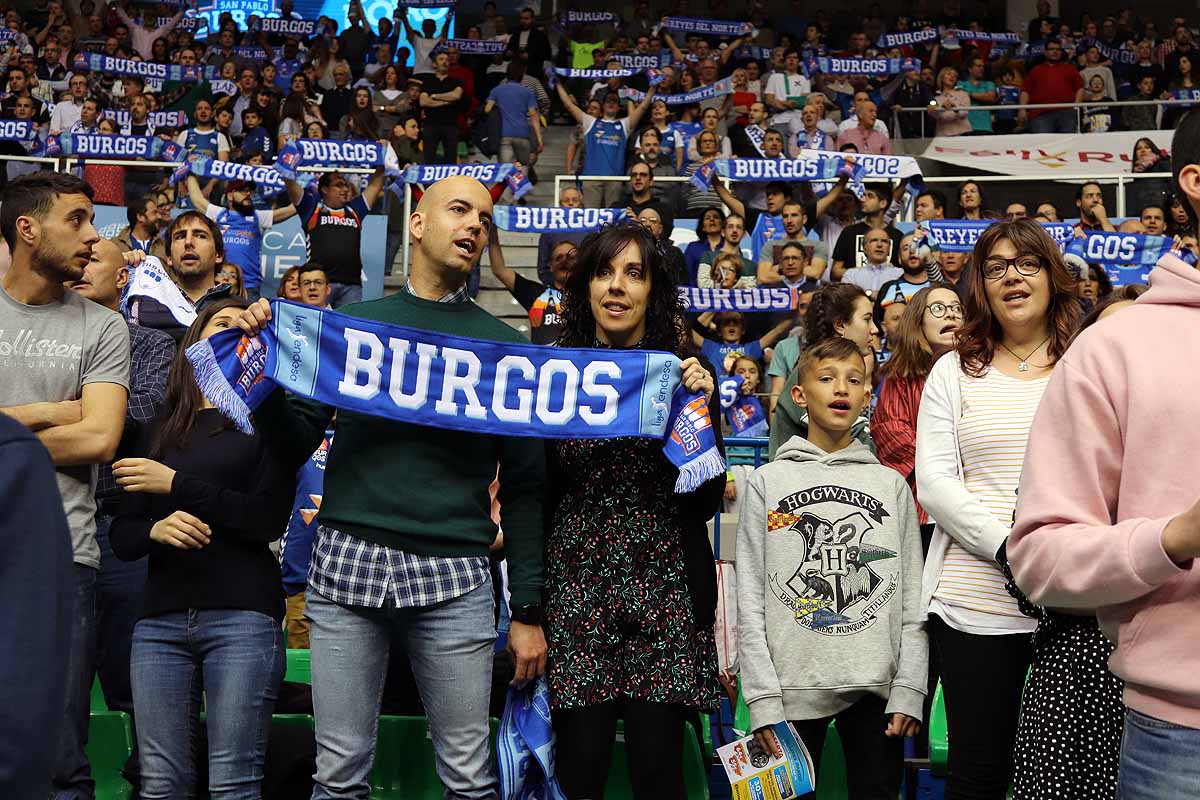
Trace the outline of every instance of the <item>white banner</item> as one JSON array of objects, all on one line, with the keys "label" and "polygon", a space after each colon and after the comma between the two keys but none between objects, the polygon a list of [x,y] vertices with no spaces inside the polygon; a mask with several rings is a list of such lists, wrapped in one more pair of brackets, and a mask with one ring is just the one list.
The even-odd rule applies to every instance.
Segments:
[{"label": "white banner", "polygon": [[1149,137],[1159,148],[1170,151],[1174,131],[1166,130],[1089,134],[1019,134],[1003,136],[939,137],[930,139],[923,152],[910,154],[960,166],[1008,175],[1033,175],[1053,178],[1055,174],[1066,175],[1110,176],[1132,173],[1131,157],[1134,144],[1139,138]]}]

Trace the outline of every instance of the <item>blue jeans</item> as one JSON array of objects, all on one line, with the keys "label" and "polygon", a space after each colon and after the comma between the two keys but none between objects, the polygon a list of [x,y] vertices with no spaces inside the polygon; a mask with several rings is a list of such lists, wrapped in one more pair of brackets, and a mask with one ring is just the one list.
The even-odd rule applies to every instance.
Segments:
[{"label": "blue jeans", "polygon": [[361,302],[363,298],[362,289],[362,285],[355,285],[336,282],[330,282],[331,289],[328,302],[330,306],[335,309],[347,304]]},{"label": "blue jeans", "polygon": [[1200,729],[1189,728],[1150,717],[1127,709],[1121,751],[1117,793],[1117,800],[1161,800],[1165,798],[1196,798],[1200,780]]},{"label": "blue jeans", "polygon": [[1046,111],[1033,118],[1030,123],[1030,132],[1035,133],[1053,133],[1072,134],[1077,132],[1077,118],[1076,113],[1072,108],[1054,111]]},{"label": "blue jeans", "polygon": [[95,670],[96,646],[96,595],[97,569],[79,564],[74,564],[75,588],[64,704],[65,719],[60,736],[56,762],[52,774],[52,786],[56,800],[90,800],[94,798],[95,786],[84,749],[87,743],[90,718],[90,692]]},{"label": "blue jeans", "polygon": [[[404,645],[428,719],[438,773],[448,800],[495,798],[499,786],[490,760],[488,712],[493,643],[496,637],[491,580],[467,594],[434,606],[399,609],[377,609],[341,606],[309,587],[305,610],[311,624],[312,681],[317,750],[314,800],[337,798],[367,799],[375,752],[378,715],[389,658],[389,646],[393,631]],[[386,758],[405,758],[404,753],[387,753]]]},{"label": "blue jeans", "polygon": [[270,721],[287,660],[281,624],[267,615],[253,611],[226,609],[192,609],[172,612],[140,620],[134,630],[131,661],[131,679],[136,710],[143,800],[169,800],[191,797],[194,780],[193,742],[199,721],[201,691],[206,702],[209,763],[209,790],[212,800],[256,800],[260,799]]}]

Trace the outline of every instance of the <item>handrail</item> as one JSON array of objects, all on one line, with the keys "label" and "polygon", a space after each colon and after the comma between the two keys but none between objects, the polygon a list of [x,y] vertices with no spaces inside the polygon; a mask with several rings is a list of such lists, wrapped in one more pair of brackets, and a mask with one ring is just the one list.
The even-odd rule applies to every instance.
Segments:
[{"label": "handrail", "polygon": [[[1081,127],[1082,111],[1090,107],[1118,108],[1144,106],[1187,106],[1200,105],[1200,100],[1174,98],[1170,99],[1091,101],[1027,104],[1014,104],[972,105],[953,109],[965,111],[1014,111],[1034,109],[1072,110],[1076,112],[1076,128]],[[900,139],[899,130],[899,113],[921,113],[921,138],[927,138],[925,124],[927,112],[939,109],[937,102],[932,102],[928,105],[917,107],[892,106],[893,130],[898,133],[895,138]]]}]

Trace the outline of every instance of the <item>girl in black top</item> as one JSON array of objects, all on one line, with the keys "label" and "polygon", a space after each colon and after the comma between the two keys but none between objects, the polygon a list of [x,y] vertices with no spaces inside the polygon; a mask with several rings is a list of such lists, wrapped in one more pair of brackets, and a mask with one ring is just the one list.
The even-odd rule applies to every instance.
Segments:
[{"label": "girl in black top", "polygon": [[193,782],[192,745],[203,690],[208,718],[210,792],[213,797],[260,797],[269,722],[285,667],[285,646],[281,626],[284,604],[279,567],[268,546],[285,528],[294,491],[295,466],[282,463],[259,436],[238,433],[199,391],[185,351],[194,342],[230,328],[248,301],[230,297],[205,306],[188,330],[173,363],[167,385],[166,412],[139,435],[135,451],[147,458],[123,458],[113,465],[114,478],[125,491],[109,537],[116,555],[127,561],[150,555],[142,615],[133,632],[131,676],[141,762],[143,798],[190,797]]}]

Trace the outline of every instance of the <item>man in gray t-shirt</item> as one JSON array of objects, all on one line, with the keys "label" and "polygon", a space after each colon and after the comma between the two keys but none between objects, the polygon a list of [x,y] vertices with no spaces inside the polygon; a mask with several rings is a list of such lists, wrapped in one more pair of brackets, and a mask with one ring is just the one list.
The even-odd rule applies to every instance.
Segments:
[{"label": "man in gray t-shirt", "polygon": [[11,267],[0,282],[0,411],[30,428],[49,452],[57,471],[57,482],[70,528],[76,576],[64,711],[66,715],[51,780],[54,793],[89,797],[93,792],[85,750],[95,655],[95,584],[100,555],[95,538],[95,487],[98,465],[113,459],[123,430],[129,384],[130,352],[128,328],[120,315],[65,289],[64,282],[78,281],[90,259],[92,247],[100,238],[92,222],[92,188],[74,176],[39,171],[8,183],[0,209],[0,231],[11,250]]}]

